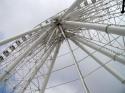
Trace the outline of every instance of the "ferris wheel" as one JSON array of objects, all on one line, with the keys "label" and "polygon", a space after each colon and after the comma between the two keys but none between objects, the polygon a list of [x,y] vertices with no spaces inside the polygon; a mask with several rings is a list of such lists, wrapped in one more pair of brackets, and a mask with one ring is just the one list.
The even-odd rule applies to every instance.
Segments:
[{"label": "ferris wheel", "polygon": [[[8,46],[0,55],[0,84],[7,86],[3,93],[45,93],[45,90],[57,87],[75,82],[79,83],[82,93],[95,93],[93,88],[91,88],[86,79],[101,68],[102,68],[110,74],[122,84],[125,85],[125,72],[120,71],[117,67],[115,68],[114,64],[120,66],[118,67],[124,68],[125,62],[125,16],[124,12],[125,2],[124,0],[76,0],[70,7],[64,10],[41,23],[34,27],[32,30],[16,36],[6,40],[0,41],[0,46]],[[66,75],[71,76],[69,80],[60,84],[55,85],[51,85],[50,80],[52,76],[55,72],[62,73],[60,71],[71,68],[70,72],[65,71]],[[85,74],[82,73],[87,71],[83,68],[86,63],[90,65],[92,64],[96,64],[95,68]],[[91,65],[90,67],[87,69],[91,69]],[[73,73],[76,73],[74,77]],[[56,82],[56,79],[52,82]]]}]

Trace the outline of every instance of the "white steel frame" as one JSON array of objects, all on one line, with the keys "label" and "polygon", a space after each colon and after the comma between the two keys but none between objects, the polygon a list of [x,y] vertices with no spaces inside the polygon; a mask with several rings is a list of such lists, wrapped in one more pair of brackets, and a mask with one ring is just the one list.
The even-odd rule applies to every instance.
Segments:
[{"label": "white steel frame", "polygon": [[[74,64],[78,73],[81,84],[83,89],[83,93],[92,93],[85,80],[85,76],[83,76],[83,75],[76,57],[75,56],[69,40],[70,40],[77,46],[81,49],[93,59],[101,66],[110,73],[121,82],[124,84],[125,82],[125,77],[119,72],[114,68],[111,66],[103,64],[103,63],[99,58],[94,55],[94,53],[89,52],[84,46],[88,47],[94,50],[123,65],[125,65],[125,29],[124,20],[125,16],[120,14],[119,12],[120,8],[120,5],[122,5],[122,0],[116,1],[118,0],[95,0],[95,3],[88,3],[88,5],[82,5],[88,0],[76,0],[69,8],[39,24],[32,30],[19,35],[18,35],[6,40],[0,41],[0,46],[2,46],[8,43],[18,40],[22,37],[31,34],[33,34],[33,36],[29,37],[27,41],[25,41],[13,51],[9,52],[10,53],[8,57],[3,56],[5,54],[1,55],[6,59],[2,61],[1,60],[0,58],[1,63],[0,64],[3,71],[0,75],[0,82],[8,83],[10,78],[14,75],[18,75],[22,73],[19,67],[25,67],[27,73],[26,75],[25,73],[23,77],[17,77],[21,79],[18,83],[13,86],[11,86],[12,88],[12,92],[23,93],[24,93],[29,89],[30,85],[39,73],[41,73],[41,68],[44,74],[40,77],[44,77],[41,81],[43,80],[42,86],[38,86],[34,84],[39,92],[40,93],[44,93],[50,78],[55,63],[58,56],[59,50],[63,42],[67,41],[66,42],[68,46],[72,56]],[[34,65],[29,68],[24,66],[28,63],[26,62],[29,61],[29,65]],[[47,66],[45,70],[47,70],[48,71],[44,71],[44,67],[45,65]],[[9,65],[10,58],[11,59],[12,59],[10,63]],[[40,82],[37,76],[38,82],[39,83]],[[117,44],[119,46],[116,46],[116,42]],[[117,7],[116,9],[114,8]],[[32,91],[34,90],[29,90]]]}]

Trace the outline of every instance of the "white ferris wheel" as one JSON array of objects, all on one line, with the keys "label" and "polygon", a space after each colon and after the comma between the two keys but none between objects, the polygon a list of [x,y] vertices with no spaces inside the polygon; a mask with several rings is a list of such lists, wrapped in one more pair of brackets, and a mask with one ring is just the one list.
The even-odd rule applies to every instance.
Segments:
[{"label": "white ferris wheel", "polygon": [[[101,69],[112,75],[118,82],[124,86],[125,82],[125,71],[119,69],[125,67],[125,16],[124,12],[125,2],[124,0],[76,0],[69,8],[62,11],[56,15],[35,26],[32,30],[3,41],[0,41],[0,46],[6,45],[7,47],[0,55],[0,83],[6,85],[8,89],[5,89],[3,93],[44,93],[50,89],[57,88],[61,86],[64,92],[66,89],[62,87],[68,84],[72,86],[75,81],[75,87],[79,90],[75,93],[97,93],[93,90],[98,90],[94,87],[91,86],[97,86],[97,83],[90,84],[93,78],[95,78],[91,75]],[[58,76],[63,79],[67,76],[67,81],[60,83],[59,84],[56,80]],[[102,81],[107,78],[103,71],[101,74],[104,74],[104,77],[98,81]],[[52,82],[56,82],[55,86]]]}]

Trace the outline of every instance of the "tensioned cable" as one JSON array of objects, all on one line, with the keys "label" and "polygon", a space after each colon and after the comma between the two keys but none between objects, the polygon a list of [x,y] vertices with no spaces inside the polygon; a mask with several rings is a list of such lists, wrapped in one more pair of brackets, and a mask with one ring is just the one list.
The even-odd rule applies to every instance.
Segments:
[{"label": "tensioned cable", "polygon": [[[115,47],[111,45],[107,45],[121,50],[125,50],[117,47]],[[99,43],[105,44],[105,43],[97,41],[98,40],[92,40],[90,41],[95,41]],[[114,39],[114,40],[118,39],[120,36],[119,36]],[[82,37],[87,40],[90,38]],[[68,54],[67,52],[66,54],[60,56],[64,56]],[[78,48],[74,49],[75,50]],[[59,55],[58,57],[60,57]],[[69,53],[70,53],[70,52],[69,51]]]},{"label": "tensioned cable", "polygon": [[100,65],[100,67],[101,67],[101,66]]},{"label": "tensioned cable", "polygon": [[[102,44],[106,44],[107,43],[100,42],[96,40],[92,39],[93,40],[89,39],[91,38],[83,37],[84,39],[94,41]],[[109,44],[108,46],[110,46],[114,48],[121,49],[119,50],[124,50],[124,49],[117,47],[114,46]],[[122,36],[118,36],[117,39],[121,37]],[[116,39],[115,38],[115,40],[116,40]]]},{"label": "tensioned cable", "polygon": [[[32,60],[29,58],[34,58],[38,55],[35,55],[40,52],[38,50],[37,52],[32,55],[32,56],[27,59],[27,61],[28,61]],[[39,46],[36,50],[42,49],[40,48],[44,45],[43,44]],[[7,63],[8,63],[8,65],[11,63],[7,62],[6,61],[5,67],[1,68],[4,69],[5,68]],[[21,62],[23,62],[25,60],[23,59]],[[16,60],[14,59],[15,60],[10,60],[12,61]],[[20,54],[19,57],[21,54],[20,52]]]},{"label": "tensioned cable", "polygon": [[[95,72],[102,68],[104,68],[102,67],[110,63],[111,63],[112,59],[111,59],[105,63],[101,66],[97,67],[97,68],[90,72],[85,76],[83,77],[86,78]],[[53,88],[57,87],[70,83],[74,82],[80,79],[75,79],[70,81],[69,81],[59,84],[52,86],[51,86],[45,89],[47,89]]]},{"label": "tensioned cable", "polygon": [[[58,57],[62,57],[67,55],[72,52],[67,52],[63,54],[58,56]],[[75,48],[72,50],[75,51],[79,49],[79,47]]]},{"label": "tensioned cable", "polygon": [[79,80],[80,79],[76,79],[62,83],[52,86],[45,88],[48,89],[61,86],[66,84],[74,82]]},{"label": "tensioned cable", "polygon": [[[83,37],[84,39],[97,42],[101,44],[105,44],[105,43],[92,39],[92,40],[86,37]],[[109,44],[108,46],[121,50],[125,50],[124,48],[121,48],[113,46],[114,45]],[[120,38],[121,37],[119,36],[114,39],[116,40]]]},{"label": "tensioned cable", "polygon": [[[52,86],[51,86],[45,89],[49,89],[57,87],[70,83],[74,82],[79,80],[80,79],[75,79],[70,81],[69,81],[59,84]],[[85,76],[83,77],[86,78],[95,72],[102,68],[103,68],[104,65],[106,65],[112,61],[113,60],[111,60],[107,61],[103,66],[100,66],[89,73]]]},{"label": "tensioned cable", "polygon": [[[62,83],[52,86],[47,87],[46,89],[49,89],[57,87],[68,84],[69,83],[71,83],[79,80],[80,79],[76,79]],[[101,66],[98,67],[92,71],[88,73],[85,77],[86,78],[92,74],[100,69],[105,65],[109,64],[109,62],[110,64],[112,60],[107,61],[106,64],[105,62],[103,66]],[[35,83],[34,85],[36,86]]]},{"label": "tensioned cable", "polygon": [[[18,72],[19,69],[20,71],[20,67],[21,68],[25,65],[24,61],[23,63],[19,63],[22,64],[17,70],[16,68],[18,67],[14,68],[16,69],[13,73],[11,73],[10,77],[14,74]],[[40,51],[35,54],[37,54],[41,52],[43,48],[42,47]],[[27,61],[29,62],[31,61],[28,61],[29,59]],[[37,58],[36,62],[38,60]],[[32,68],[29,70],[30,71]]]},{"label": "tensioned cable", "polygon": [[[22,81],[27,81],[23,79],[29,74],[28,73],[31,71],[29,69],[29,72],[27,72],[26,76],[25,75],[21,81],[20,79],[20,82],[14,86],[16,87],[20,85]],[[13,92],[15,89],[12,91]],[[46,50],[47,52],[47,49]],[[38,60],[39,60],[39,59],[38,58]],[[36,59],[36,61],[37,61],[37,60]],[[32,68],[31,67],[31,69],[32,69]]]},{"label": "tensioned cable", "polygon": [[[24,80],[22,78],[22,80],[20,82]],[[54,41],[55,41],[55,40],[54,39]],[[54,42],[53,41],[53,43],[54,43]],[[47,49],[46,48],[46,50],[47,50]],[[17,85],[16,84],[16,86],[17,86]]]},{"label": "tensioned cable", "polygon": [[[105,4],[103,4],[103,6],[108,4],[110,2],[113,2],[113,0],[110,0],[109,2],[105,2]],[[94,8],[90,9],[89,8],[89,12],[92,10],[94,10]],[[102,4],[99,4],[101,5],[96,7],[96,8],[101,6],[102,8]],[[86,12],[88,12],[87,9],[83,8],[87,11]],[[116,3],[116,5],[117,5],[117,4]],[[110,5],[110,7],[111,7],[111,6]],[[103,7],[103,9],[104,9],[104,8]],[[101,9],[100,8],[100,10],[101,10]],[[86,14],[87,13],[85,13],[85,14]]]},{"label": "tensioned cable", "polygon": [[[105,49],[113,53],[123,56],[125,55],[122,55],[122,54],[110,49],[106,47],[103,47],[106,45],[102,46],[104,45],[100,45],[96,43],[89,40],[86,41],[97,45],[97,46],[101,46],[100,47]],[[76,34],[73,34],[79,37],[81,39],[85,39],[81,36]],[[109,45],[112,41],[109,41],[108,43]],[[116,38],[114,38],[113,41],[116,40]],[[74,33],[69,33],[72,34]]]},{"label": "tensioned cable", "polygon": [[[45,89],[48,89],[56,87],[67,84],[73,82],[77,81],[78,80],[80,79],[76,79],[74,80],[62,83],[57,85],[51,86]],[[101,68],[105,65],[111,62],[113,60],[110,60],[107,62],[102,66],[100,66],[86,75],[85,78],[89,76]]]},{"label": "tensioned cable", "polygon": [[[119,14],[121,13],[119,12],[118,12]],[[97,16],[96,18],[98,18]],[[119,9],[120,9],[120,8],[119,7]]]},{"label": "tensioned cable", "polygon": [[[40,45],[40,47],[41,47],[41,46]],[[38,53],[38,52],[37,51],[37,53]]]},{"label": "tensioned cable", "polygon": [[[72,64],[67,66],[66,66],[62,68],[52,71],[52,73],[62,70],[69,67],[74,66],[74,64]],[[78,63],[82,62],[84,60],[88,57],[89,57],[89,55],[85,57],[78,61]],[[111,41],[104,45],[103,46],[103,47],[109,44],[113,41],[115,40],[111,40]],[[95,51],[90,54],[93,54],[97,52],[98,51]],[[39,75],[38,77],[39,77],[43,75]],[[117,39],[116,37],[115,39]]]},{"label": "tensioned cable", "polygon": [[[97,45],[97,46],[101,46],[100,47],[105,49],[113,53],[123,56],[125,55],[122,55],[122,54],[110,49],[98,44],[90,41],[88,40],[86,41]],[[79,37],[79,35],[76,35],[81,39],[85,39],[83,37]],[[114,39],[113,38],[113,40],[114,40]]]},{"label": "tensioned cable", "polygon": [[[26,40],[23,44],[25,44],[24,48],[25,47],[27,49],[26,45],[28,44]],[[7,63],[11,64],[9,63],[10,59],[9,61],[5,63],[5,68],[6,66]],[[30,40],[34,38],[30,38],[29,43],[33,41],[32,40]],[[38,34],[37,37],[36,35],[34,40],[39,36]],[[13,59],[10,61],[13,61],[16,59],[14,57],[14,60]],[[22,54],[20,53],[18,56],[20,56]],[[18,50],[17,54],[19,52]],[[22,48],[21,46],[21,48],[20,51]],[[33,37],[34,37],[34,36],[33,35]],[[40,45],[40,47],[41,47],[41,46]],[[4,68],[4,67],[3,66],[3,68]]]}]

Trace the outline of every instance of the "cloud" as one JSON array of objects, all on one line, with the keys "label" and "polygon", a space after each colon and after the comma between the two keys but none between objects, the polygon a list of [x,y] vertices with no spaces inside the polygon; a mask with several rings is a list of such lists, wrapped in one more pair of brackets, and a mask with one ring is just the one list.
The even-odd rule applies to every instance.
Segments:
[{"label": "cloud", "polygon": [[[63,10],[71,5],[75,0],[0,0],[0,39],[8,38],[9,37],[27,31],[36,25],[48,18]],[[90,87],[92,87],[91,90],[92,88],[95,93],[120,93],[119,91],[123,91],[122,93],[124,93],[125,89],[124,91],[124,86],[119,83],[119,81],[115,80],[112,76],[105,74],[101,70],[101,72],[94,74],[88,78],[87,83],[88,81]],[[68,69],[66,69],[60,72],[56,73],[53,74],[52,80],[54,80],[54,82],[50,85],[53,85],[61,83],[71,79],[78,78],[77,72],[73,72],[74,69],[76,71],[74,67],[73,67]],[[49,89],[45,91],[48,93],[59,93],[58,91],[60,91],[60,93],[75,93],[76,92],[78,87],[79,87],[78,84],[75,83],[74,85],[66,85],[62,87],[63,86],[53,89]],[[68,64],[66,63],[71,64],[70,62],[72,62],[71,57],[69,58],[66,54],[67,58],[67,62],[66,60],[66,56],[64,59],[64,57],[62,58],[60,64],[58,61],[57,65],[60,66],[66,65]],[[89,64],[83,66],[80,63],[81,67],[83,67],[82,72],[84,71],[83,69],[87,70],[85,71],[87,72],[93,65],[88,66]],[[104,91],[102,92],[101,88],[106,89],[108,88],[108,91],[104,92]],[[68,50],[67,49],[63,47],[63,52]],[[114,81],[116,85],[115,84],[112,88],[112,84]],[[75,52],[80,55],[80,53],[79,51]],[[87,59],[88,63],[90,61],[93,62],[93,61],[89,59],[89,61]],[[78,57],[84,57],[82,56],[84,55],[80,56]],[[108,79],[105,79],[106,76]],[[112,92],[111,91],[114,89],[114,91]],[[95,82],[97,86],[95,86]],[[109,88],[109,84],[110,82],[110,86]],[[107,80],[111,80],[109,81]],[[66,62],[63,62],[64,61]],[[112,83],[111,81],[112,80]],[[102,85],[104,86],[101,86]]]},{"label": "cloud", "polygon": [[74,0],[1,0],[0,3],[0,21],[1,19],[0,26],[0,32],[4,32],[6,36],[6,37],[18,34],[29,30],[30,29],[31,29],[36,25],[50,17],[63,10],[70,6],[71,4]]}]

